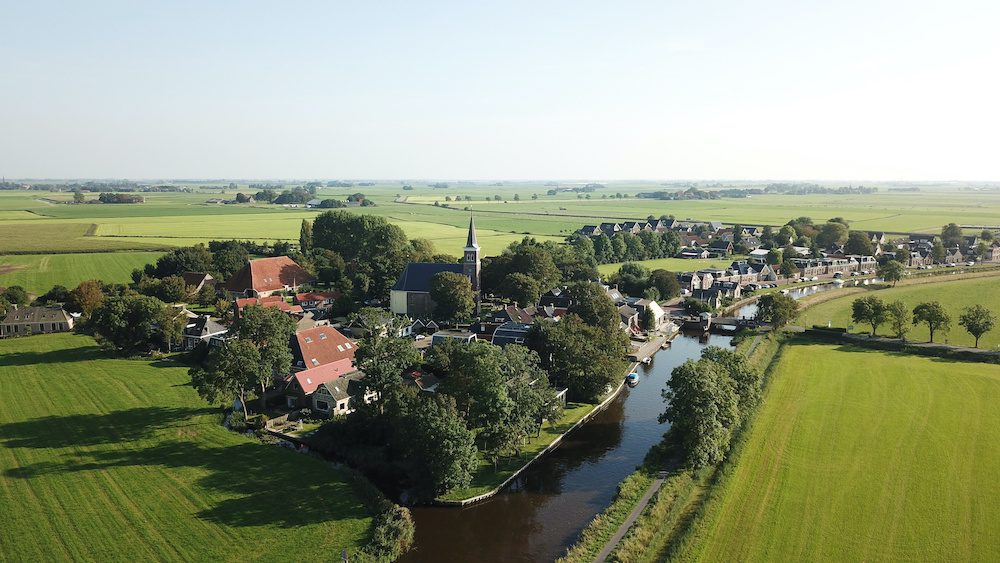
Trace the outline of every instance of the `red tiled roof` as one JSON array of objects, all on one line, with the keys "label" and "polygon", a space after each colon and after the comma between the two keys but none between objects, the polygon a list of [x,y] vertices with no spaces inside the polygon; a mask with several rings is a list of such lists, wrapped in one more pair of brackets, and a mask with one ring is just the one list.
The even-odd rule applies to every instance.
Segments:
[{"label": "red tiled roof", "polygon": [[299,331],[294,335],[296,361],[301,361],[303,366],[307,368],[313,368],[347,359],[353,362],[357,345],[337,330],[329,326],[320,326]]},{"label": "red tiled roof", "polygon": [[227,284],[227,289],[234,292],[240,292],[250,289],[260,292],[279,290],[288,287],[296,287],[301,284],[311,282],[314,278],[300,266],[287,256],[275,257],[251,260],[238,272],[231,277]]},{"label": "red tiled roof", "polygon": [[294,373],[290,376],[297,382],[305,395],[312,394],[321,384],[328,383],[335,380],[343,375],[356,371],[350,359],[344,359],[339,361],[323,365]]}]

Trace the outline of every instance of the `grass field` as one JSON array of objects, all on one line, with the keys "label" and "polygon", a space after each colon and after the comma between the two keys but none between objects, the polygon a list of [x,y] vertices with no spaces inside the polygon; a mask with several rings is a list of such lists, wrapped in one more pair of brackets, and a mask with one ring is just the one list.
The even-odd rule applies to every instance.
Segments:
[{"label": "grass field", "polygon": [[328,560],[365,542],[371,516],[343,475],[319,460],[233,434],[220,426],[218,410],[208,408],[188,385],[187,370],[172,363],[106,359],[88,337],[64,334],[0,341],[0,493],[0,561],[278,560],[293,554],[300,558]]},{"label": "grass field", "polygon": [[46,255],[20,255],[0,256],[0,286],[20,285],[33,294],[42,294],[58,284],[71,289],[84,280],[97,279],[112,283],[131,283],[130,275],[133,269],[141,267],[156,260],[162,254],[158,252],[116,252],[111,253],[58,254]]},{"label": "grass field", "polygon": [[[739,260],[741,257],[729,257],[724,259],[692,259],[670,258],[640,261],[635,262],[651,270],[664,269],[674,272],[687,272],[705,268],[726,268],[730,266],[734,260]],[[605,264],[598,266],[598,270],[602,275],[607,276],[616,273],[624,263],[614,263],[612,264]]]},{"label": "grass field", "polygon": [[[939,333],[935,335],[935,341],[957,345],[972,346],[975,340],[958,323],[958,317],[964,307],[976,304],[982,304],[1000,315],[1000,277],[981,278],[920,285],[904,286],[876,291],[872,293],[885,301],[902,300],[910,309],[920,302],[937,300],[951,313],[953,326],[948,334]],[[856,298],[865,294],[853,294],[821,303],[806,309],[797,323],[804,326],[825,325],[830,321],[834,327],[851,327],[851,305]],[[980,348],[995,348],[1000,345],[1000,328],[983,336],[980,342]],[[930,337],[925,325],[915,325],[908,336],[909,340],[926,341]],[[870,326],[855,324],[854,333],[870,333]],[[878,335],[890,336],[889,328],[885,325],[879,330]]]},{"label": "grass field", "polygon": [[953,362],[821,344],[795,344],[787,347],[774,376],[764,403],[735,467],[716,491],[705,512],[670,559],[692,561],[993,561],[1000,550],[1000,448],[995,447],[1000,437],[1000,366]]}]

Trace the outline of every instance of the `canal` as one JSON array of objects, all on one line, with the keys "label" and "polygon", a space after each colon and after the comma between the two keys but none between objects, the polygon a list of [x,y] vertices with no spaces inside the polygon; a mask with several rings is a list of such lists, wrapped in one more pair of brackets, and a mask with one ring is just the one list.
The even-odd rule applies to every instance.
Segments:
[{"label": "canal", "polygon": [[587,524],[613,500],[618,484],[640,464],[651,446],[659,442],[670,425],[657,423],[657,417],[665,409],[660,395],[673,368],[690,358],[698,358],[704,346],[713,345],[730,348],[730,337],[714,335],[706,337],[677,335],[670,349],[657,352],[651,364],[639,367],[640,383],[636,388],[627,388],[602,412],[566,437],[558,447],[532,465],[517,479],[493,498],[464,508],[432,507],[411,508],[416,527],[415,547],[400,561],[413,562],[478,562],[549,561],[561,556]]}]

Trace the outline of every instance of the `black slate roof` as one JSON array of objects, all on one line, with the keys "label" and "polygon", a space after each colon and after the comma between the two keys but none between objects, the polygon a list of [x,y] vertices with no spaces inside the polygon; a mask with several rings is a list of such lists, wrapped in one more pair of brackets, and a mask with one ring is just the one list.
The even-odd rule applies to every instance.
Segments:
[{"label": "black slate roof", "polygon": [[463,273],[463,264],[435,263],[409,263],[404,270],[395,284],[391,289],[394,290],[414,292],[429,292],[430,288],[431,278],[438,273],[445,272]]}]

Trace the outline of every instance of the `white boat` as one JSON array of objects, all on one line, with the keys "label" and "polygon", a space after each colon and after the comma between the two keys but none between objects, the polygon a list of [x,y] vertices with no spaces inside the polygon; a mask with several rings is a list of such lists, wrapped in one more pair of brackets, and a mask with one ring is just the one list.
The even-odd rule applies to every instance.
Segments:
[{"label": "white boat", "polygon": [[838,278],[833,280],[833,285],[840,287],[844,285],[844,281],[843,280]]},{"label": "white boat", "polygon": [[648,364],[647,365],[651,363],[651,359],[650,357],[646,357],[641,360],[641,363],[646,364]]}]

